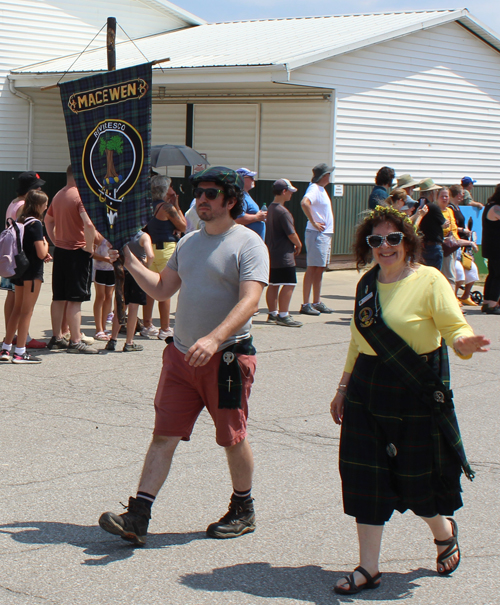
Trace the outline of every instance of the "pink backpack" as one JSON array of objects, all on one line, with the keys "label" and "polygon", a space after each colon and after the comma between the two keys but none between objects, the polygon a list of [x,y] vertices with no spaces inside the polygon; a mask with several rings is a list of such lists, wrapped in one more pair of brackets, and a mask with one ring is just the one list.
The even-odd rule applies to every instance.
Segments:
[{"label": "pink backpack", "polygon": [[24,224],[18,223],[11,218],[6,219],[7,228],[0,233],[0,276],[5,278],[20,279],[29,267],[29,261],[24,252],[22,246],[25,225],[38,220],[35,218],[27,219]]}]

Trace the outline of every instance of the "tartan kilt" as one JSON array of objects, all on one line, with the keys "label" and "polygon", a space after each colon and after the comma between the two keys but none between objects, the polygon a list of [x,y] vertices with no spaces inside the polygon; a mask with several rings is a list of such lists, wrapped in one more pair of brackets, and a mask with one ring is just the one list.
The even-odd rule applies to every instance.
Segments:
[{"label": "tartan kilt", "polygon": [[[419,516],[432,517],[438,514],[451,516],[462,504],[460,481],[461,465],[457,455],[440,434],[438,455],[441,462],[441,473],[436,470],[433,433],[440,432],[427,405],[419,400],[378,357],[359,354],[347,389],[341,433],[339,463],[345,513],[361,519],[363,523],[379,525],[389,520],[394,509],[402,513],[409,509]],[[435,370],[439,371],[439,351],[429,355],[429,362]],[[387,448],[390,443],[397,449]]]}]

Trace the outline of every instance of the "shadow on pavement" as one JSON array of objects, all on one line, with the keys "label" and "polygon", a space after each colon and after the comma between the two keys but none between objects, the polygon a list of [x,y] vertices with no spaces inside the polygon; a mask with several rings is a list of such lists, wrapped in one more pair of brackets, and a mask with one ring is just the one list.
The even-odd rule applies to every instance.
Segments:
[{"label": "shadow on pavement", "polygon": [[297,567],[272,567],[269,563],[259,562],[214,569],[211,573],[189,574],[180,577],[180,583],[194,589],[215,592],[240,592],[264,598],[284,598],[313,603],[317,605],[338,605],[342,603],[349,603],[360,600],[381,601],[393,600],[397,601],[412,598],[412,591],[419,587],[415,580],[437,574],[429,569],[418,569],[404,574],[384,572],[380,589],[363,591],[350,597],[337,595],[333,592],[333,587],[339,578],[346,575],[346,571],[328,571],[316,565]]},{"label": "shadow on pavement", "polygon": [[[97,526],[84,526],[72,524],[52,522],[24,522],[0,525],[0,534],[10,535],[12,539],[22,544],[37,545],[49,545],[66,544],[83,549],[84,554],[95,558],[86,559],[82,564],[87,565],[105,565],[132,557],[136,547],[117,536],[111,536]],[[193,532],[191,533],[182,533],[148,534],[146,549],[156,549],[187,544],[194,540],[207,539],[205,532]]]}]

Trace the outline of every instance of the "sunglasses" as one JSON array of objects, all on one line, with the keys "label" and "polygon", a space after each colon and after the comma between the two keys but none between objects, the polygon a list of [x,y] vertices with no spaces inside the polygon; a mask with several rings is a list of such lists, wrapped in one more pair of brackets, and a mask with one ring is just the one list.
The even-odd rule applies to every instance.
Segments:
[{"label": "sunglasses", "polygon": [[385,236],[372,234],[367,236],[366,240],[368,244],[371,248],[378,248],[382,246],[385,241],[388,245],[393,247],[397,246],[402,242],[404,235],[402,232],[392,232]]},{"label": "sunglasses", "polygon": [[224,190],[213,188],[204,188],[198,187],[193,189],[193,194],[196,199],[200,199],[204,193],[207,200],[212,201],[216,199],[220,193],[224,193]]}]

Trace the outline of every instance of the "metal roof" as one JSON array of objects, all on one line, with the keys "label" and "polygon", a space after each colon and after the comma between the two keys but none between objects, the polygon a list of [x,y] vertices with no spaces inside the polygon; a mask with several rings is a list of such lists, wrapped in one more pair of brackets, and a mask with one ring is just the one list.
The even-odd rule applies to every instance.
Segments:
[{"label": "metal roof", "polygon": [[[152,61],[170,57],[170,62],[161,64],[164,70],[184,68],[261,66],[284,65],[290,70],[331,57],[407,35],[425,29],[456,21],[500,52],[500,40],[496,34],[472,16],[467,9],[345,15],[321,17],[262,20],[206,24],[147,37],[130,42],[117,43],[117,68],[125,68],[147,60]],[[58,59],[35,64],[12,70],[12,74],[35,74],[66,73],[78,55],[72,55]],[[105,71],[106,61],[106,47],[86,52],[73,65],[71,72],[79,73]]]}]

